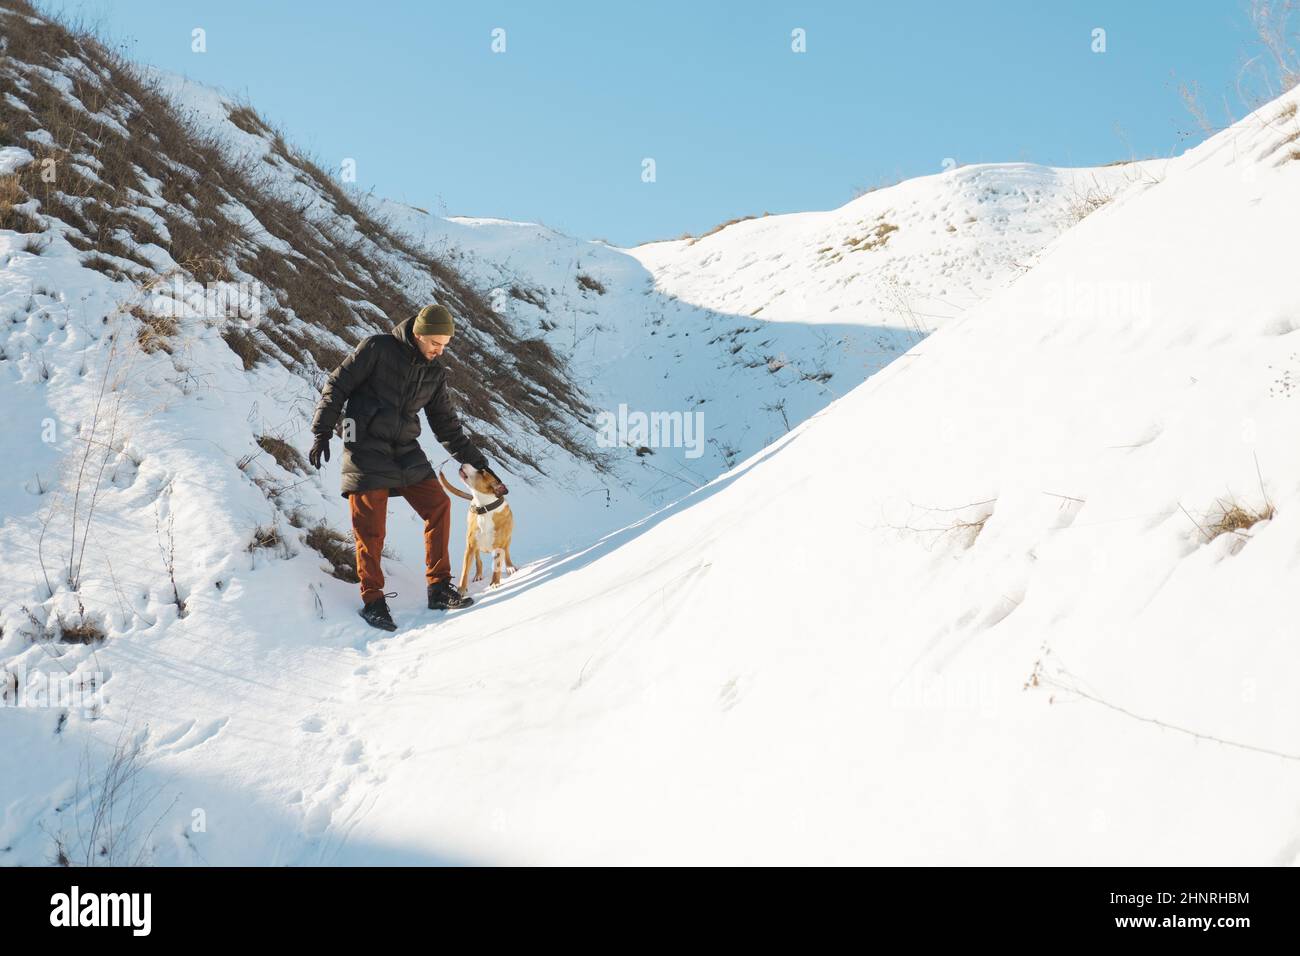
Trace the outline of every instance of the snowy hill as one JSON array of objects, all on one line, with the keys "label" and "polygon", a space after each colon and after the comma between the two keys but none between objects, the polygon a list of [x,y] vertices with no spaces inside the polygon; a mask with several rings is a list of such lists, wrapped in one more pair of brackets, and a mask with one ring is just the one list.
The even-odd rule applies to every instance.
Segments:
[{"label": "snowy hill", "polygon": [[1024,164],[991,164],[962,167],[873,191],[836,210],[746,219],[700,238],[650,244],[632,250],[665,290],[684,300],[767,320],[813,324],[888,325],[923,334],[943,325],[1031,267],[1043,249],[1067,229],[1128,190],[1150,184],[1164,164],[1157,160],[1090,169],[1057,169]]},{"label": "snowy hill", "polygon": [[[1300,189],[1295,93],[1167,165],[1161,178],[1105,207],[1062,238],[1035,268],[761,454],[657,517],[553,568],[480,616],[395,639],[366,660],[356,700],[339,701],[331,719],[396,756],[376,759],[386,779],[346,802],[348,837],[328,858],[359,861],[376,850],[567,862],[1295,863],[1300,842],[1295,813],[1295,761],[1300,755],[1295,588],[1300,468],[1290,393],[1300,315],[1286,238]],[[1248,516],[1277,509],[1250,528],[1222,528],[1225,503]]]},{"label": "snowy hill", "polygon": [[[1162,178],[1089,217],[1032,270],[775,445],[657,517],[566,563],[480,616],[394,640],[367,662],[358,702],[339,702],[336,719],[390,751],[383,784],[350,803],[348,839],[330,858],[359,861],[379,847],[545,861],[1294,864],[1300,845],[1295,809],[1295,762],[1300,756],[1295,574],[1300,460],[1291,425],[1300,301],[1290,280],[1290,220],[1300,194],[1295,92],[1168,165]],[[1241,529],[1229,508],[1250,519],[1272,508],[1275,516]]]},{"label": "snowy hill", "polygon": [[[837,210],[740,221],[703,237],[620,250],[527,223],[436,216],[342,191],[247,108],[177,77],[154,75],[164,100],[113,80],[122,66],[9,4],[0,188],[0,439],[12,466],[0,486],[0,698],[56,687],[88,700],[0,710],[0,864],[126,860],[161,863],[560,862],[1294,862],[1300,849],[1293,794],[1297,731],[1294,567],[1300,454],[1289,440],[1299,312],[1288,241],[1300,174],[1294,93],[1176,160],[1075,171],[1015,165],[965,167],[868,194]],[[525,568],[468,612],[422,611],[417,522],[395,507],[389,539],[398,635],[378,638],[355,618],[355,586],[331,576],[347,526],[334,462],[318,475],[301,461],[319,376],[356,340],[414,301],[439,297],[467,318],[456,387],[468,420],[511,479]],[[194,294],[170,323],[141,308],[161,277],[203,281],[220,270],[263,282],[267,321],[213,318]],[[617,407],[704,413],[704,447],[601,448],[593,416]],[[174,110],[202,134],[193,150],[150,160]],[[48,189],[35,174],[52,157],[77,176]],[[202,161],[263,175],[193,177]],[[110,821],[88,833],[107,789],[118,796]],[[64,142],[90,116],[95,136]]]}]

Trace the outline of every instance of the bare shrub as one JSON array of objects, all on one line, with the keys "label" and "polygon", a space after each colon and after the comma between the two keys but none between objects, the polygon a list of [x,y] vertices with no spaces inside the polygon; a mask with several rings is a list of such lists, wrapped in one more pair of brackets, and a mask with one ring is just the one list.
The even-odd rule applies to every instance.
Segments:
[{"label": "bare shrub", "polygon": [[1268,68],[1277,84],[1276,88],[1269,86],[1266,93],[1272,94],[1289,91],[1300,82],[1300,59],[1297,55],[1295,44],[1296,29],[1292,20],[1300,4],[1293,0],[1252,0],[1249,9],[1249,15],[1256,39],[1269,63]]},{"label": "bare shrub", "polygon": [[542,293],[538,290],[522,287],[518,285],[512,285],[509,290],[509,295],[513,298],[530,304],[542,310],[547,308],[545,299]]},{"label": "bare shrub", "polygon": [[1272,519],[1276,514],[1276,508],[1267,500],[1261,507],[1252,506],[1234,498],[1218,499],[1211,510],[1199,521],[1187,514],[1201,533],[1204,543],[1208,543],[1225,534],[1236,534],[1244,537],[1246,532],[1260,522]]},{"label": "bare shrub", "polygon": [[221,337],[231,349],[240,359],[246,372],[254,369],[263,356],[261,351],[252,335],[241,328],[234,326],[230,326],[222,330]]},{"label": "bare shrub", "polygon": [[[89,409],[88,430],[85,423],[77,437],[84,445],[71,478],[70,541],[65,585],[74,593],[80,590],[87,545],[102,487],[104,473],[110,461],[115,459],[121,446],[119,431],[122,405],[126,395],[134,353],[120,346],[120,336],[114,335],[106,355],[99,385],[93,404]],[[44,548],[45,537],[61,503],[56,500],[43,520],[37,546],[38,557],[49,593],[53,593],[46,567]]]},{"label": "bare shrub", "polygon": [[1265,489],[1261,473],[1259,473],[1259,486],[1262,504],[1258,506],[1247,503],[1232,495],[1216,500],[1214,506],[1198,520],[1183,506],[1183,512],[1198,530],[1204,543],[1208,543],[1224,535],[1232,534],[1238,537],[1234,551],[1244,545],[1250,529],[1261,522],[1273,519],[1277,512]]},{"label": "bare shrub", "polygon": [[22,233],[33,233],[41,231],[43,227],[39,220],[34,218],[23,210],[16,208],[28,198],[22,187],[20,175],[8,174],[0,177],[0,228]]},{"label": "bare shrub", "polygon": [[23,251],[28,252],[34,255],[42,255],[49,247],[52,241],[50,237],[37,234],[30,234],[18,247]]},{"label": "bare shrub", "polygon": [[1074,223],[1080,222],[1094,212],[1112,202],[1115,198],[1114,191],[1104,186],[1093,176],[1090,183],[1082,183],[1076,180],[1066,196],[1066,206],[1069,220]]},{"label": "bare shrub", "polygon": [[727,220],[716,225],[698,236],[693,236],[688,233],[680,237],[688,240],[687,245],[692,245],[703,239],[718,233],[731,226],[739,223],[756,219],[769,217],[771,213],[765,210],[760,216],[750,215],[742,216]]},{"label": "bare shrub", "polygon": [[309,529],[305,537],[305,543],[320,554],[331,566],[331,574],[340,580],[354,584],[359,582],[356,566],[355,543],[352,538],[330,527],[322,521]]},{"label": "bare shrub", "polygon": [[261,435],[256,440],[258,445],[274,459],[278,465],[286,471],[304,474],[308,473],[307,463],[301,454],[296,448],[280,438],[269,435]]},{"label": "bare shrub", "polygon": [[[155,500],[156,530],[156,537],[162,559],[163,567],[173,593],[173,603],[177,608],[179,617],[184,618],[187,612],[186,603],[180,595],[176,577],[176,565],[174,523],[174,514],[169,511],[164,534],[159,502]],[[170,485],[164,490],[164,494],[170,494]]]},{"label": "bare shrub", "polygon": [[892,273],[883,278],[882,292],[886,300],[886,306],[895,316],[899,324],[914,345],[920,342],[930,334],[930,330],[916,311],[913,304],[913,295],[909,288]]},{"label": "bare shrub", "polygon": [[890,525],[892,530],[929,539],[928,549],[932,549],[941,542],[952,541],[963,550],[970,550],[983,531],[996,506],[996,499],[990,499],[953,507],[911,506],[919,511],[923,524]]},{"label": "bare shrub", "polygon": [[246,549],[251,553],[261,549],[284,551],[285,541],[278,527],[272,526],[259,526],[254,529],[252,539]]},{"label": "bare shrub", "polygon": [[861,236],[845,238],[845,245],[849,247],[851,251],[874,251],[884,247],[887,243],[891,235],[899,229],[897,225],[882,221]]},{"label": "bare shrub", "polygon": [[1178,86],[1178,92],[1184,107],[1192,117],[1201,131],[1208,136],[1216,132],[1216,128],[1201,104],[1200,99],[1199,85],[1194,81],[1180,82]]},{"label": "bare shrub", "polygon": [[95,620],[82,613],[76,621],[67,620],[60,614],[57,619],[58,640],[64,643],[83,644],[101,643],[106,636],[102,626]]},{"label": "bare shrub", "polygon": [[159,351],[169,354],[173,351],[171,340],[179,333],[179,323],[174,317],[167,315],[156,315],[137,305],[131,309],[131,313],[140,323],[136,338],[141,348],[145,353],[152,354]]},{"label": "bare shrub", "polygon": [[146,766],[139,743],[130,739],[124,727],[101,770],[95,771],[88,749],[80,764],[72,804],[72,824],[75,836],[62,831],[51,835],[54,843],[53,864],[64,866],[142,866],[150,861],[152,835],[177,800],[153,817],[152,809],[162,795],[162,785],[148,782],[143,776]]},{"label": "bare shrub", "polygon": [[603,295],[607,292],[605,286],[597,279],[585,273],[578,273],[576,277],[577,284],[581,287],[587,290],[596,292],[598,294]]},{"label": "bare shrub", "polygon": [[249,134],[263,136],[272,136],[274,132],[249,104],[243,104],[228,111],[228,118],[236,127]]}]

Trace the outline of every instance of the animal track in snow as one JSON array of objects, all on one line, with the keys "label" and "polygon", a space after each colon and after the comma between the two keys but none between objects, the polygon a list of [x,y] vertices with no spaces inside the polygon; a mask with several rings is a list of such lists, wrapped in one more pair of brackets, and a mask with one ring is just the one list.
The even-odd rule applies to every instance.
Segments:
[{"label": "animal track in snow", "polygon": [[1079,499],[1061,497],[1057,513],[1053,525],[1053,530],[1064,530],[1069,528],[1082,510],[1085,505],[1084,501]]},{"label": "animal track in snow", "polygon": [[721,708],[724,712],[732,709],[740,700],[742,696],[742,690],[740,684],[741,678],[737,676],[730,679],[723,686],[719,695],[719,700]]},{"label": "animal track in snow", "polygon": [[191,750],[215,738],[229,722],[230,717],[221,717],[201,725],[192,720],[176,728],[172,732],[160,739],[157,748],[159,753],[174,755]]},{"label": "animal track in snow", "polygon": [[342,760],[343,764],[352,765],[359,764],[364,753],[364,747],[361,741],[356,738],[350,738],[344,748]]},{"label": "animal track in snow", "polygon": [[1133,442],[1111,446],[1113,448],[1133,451],[1153,443],[1163,432],[1164,428],[1163,424],[1157,422],[1149,425]]},{"label": "animal track in snow", "polygon": [[1000,623],[1012,614],[1021,604],[1025,597],[1025,588],[1019,587],[999,595],[992,607],[987,611],[979,623],[980,629],[989,629]]}]

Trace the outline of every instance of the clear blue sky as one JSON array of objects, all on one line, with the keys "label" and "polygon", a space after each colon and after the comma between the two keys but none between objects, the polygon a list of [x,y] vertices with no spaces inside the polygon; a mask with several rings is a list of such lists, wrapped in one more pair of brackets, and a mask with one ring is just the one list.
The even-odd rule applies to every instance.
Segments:
[{"label": "clear blue sky", "polygon": [[[1082,165],[1177,152],[1204,138],[1177,95],[1177,80],[1197,81],[1213,122],[1224,122],[1224,99],[1241,116],[1232,84],[1251,49],[1244,0],[1145,0],[1141,2],[844,2],[470,3],[325,0],[310,3],[236,0],[38,0],[43,9],[82,18],[134,58],[240,95],[328,168],[354,157],[360,186],[443,213],[539,221],[572,234],[626,244],[704,230],[721,221],[746,214],[832,208],[850,200],[855,188],[938,171],[946,157],[962,163],[1021,160],[1056,165]],[[191,53],[191,30],[206,29],[207,53]],[[791,52],[791,29],[806,29],[807,53]],[[491,30],[506,29],[506,53],[491,52]],[[1091,52],[1093,28],[1106,29],[1106,53]],[[657,163],[657,183],[640,180],[645,156]]]}]

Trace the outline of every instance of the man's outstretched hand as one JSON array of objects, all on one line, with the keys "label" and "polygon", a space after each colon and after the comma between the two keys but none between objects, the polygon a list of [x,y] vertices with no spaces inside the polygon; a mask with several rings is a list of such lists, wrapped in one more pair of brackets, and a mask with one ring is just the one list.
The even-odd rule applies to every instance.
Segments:
[{"label": "man's outstretched hand", "polygon": [[309,452],[308,459],[312,467],[319,470],[321,466],[322,460],[329,461],[330,457],[329,444],[329,439],[328,435],[317,435],[311,449]]}]

